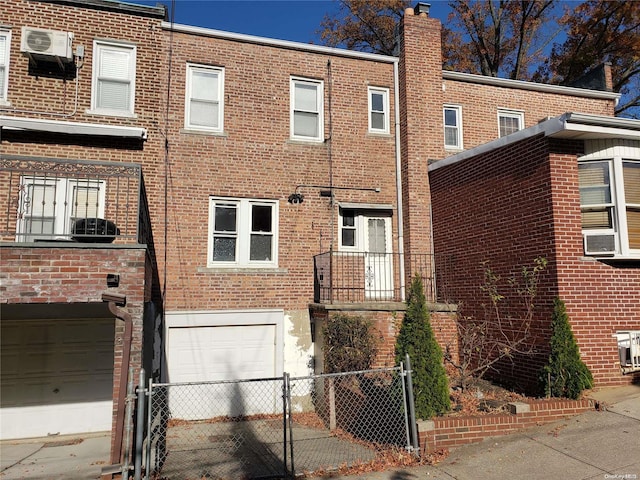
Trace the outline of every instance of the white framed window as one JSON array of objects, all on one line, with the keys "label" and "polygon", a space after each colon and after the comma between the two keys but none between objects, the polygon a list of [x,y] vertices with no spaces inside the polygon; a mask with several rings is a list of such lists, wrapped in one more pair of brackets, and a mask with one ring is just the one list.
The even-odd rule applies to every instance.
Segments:
[{"label": "white framed window", "polygon": [[319,80],[315,80],[292,77],[290,83],[290,92],[291,104],[290,119],[291,139],[321,142],[324,140],[323,105],[323,94],[324,82]]},{"label": "white framed window", "polygon": [[191,129],[214,132],[223,132],[224,102],[224,69],[219,67],[212,67],[203,65],[187,64],[186,94],[185,105],[185,129]]},{"label": "white framed window", "polygon": [[443,109],[444,133],[445,148],[450,149],[463,149],[462,136],[462,110],[461,106],[451,105],[445,105]]},{"label": "white framed window", "polygon": [[209,230],[208,267],[277,267],[278,229],[278,202],[274,200],[244,199],[214,197],[210,197],[209,222]]},{"label": "white framed window", "polygon": [[387,253],[391,252],[391,212],[387,210],[373,210],[341,207],[339,215],[340,226],[339,239],[339,251],[346,251],[371,252],[380,253]]},{"label": "white framed window", "polygon": [[619,155],[607,158],[598,158],[591,155],[589,159],[580,161],[578,165],[582,231],[586,255],[640,258],[640,155],[636,158],[627,158]]},{"label": "white framed window", "polygon": [[0,104],[8,104],[8,89],[9,67],[9,61],[11,37],[11,31],[0,29]]},{"label": "white framed window", "polygon": [[515,110],[499,109],[498,112],[498,117],[499,137],[503,137],[520,130],[524,128],[524,112]]},{"label": "white framed window", "polygon": [[102,219],[104,215],[106,185],[104,180],[24,176],[21,180],[18,221],[17,226],[17,241],[28,241],[54,239],[59,238],[70,239],[75,221],[81,219]]},{"label": "white framed window", "polygon": [[91,113],[119,116],[134,116],[136,64],[136,45],[107,41],[95,40],[93,46],[92,97]]},{"label": "white framed window", "polygon": [[390,116],[389,111],[389,92],[388,88],[370,87],[368,89],[368,102],[369,118],[368,126],[369,132],[376,133],[389,133],[389,120]]}]

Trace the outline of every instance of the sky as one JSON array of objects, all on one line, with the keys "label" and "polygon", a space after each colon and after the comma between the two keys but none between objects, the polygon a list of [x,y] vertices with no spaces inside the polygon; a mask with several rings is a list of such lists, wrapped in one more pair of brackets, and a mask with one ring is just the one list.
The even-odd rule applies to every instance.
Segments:
[{"label": "sky", "polygon": [[[232,32],[291,41],[320,44],[320,39],[316,33],[325,14],[339,12],[338,2],[334,0],[175,0],[174,23],[204,27]],[[448,11],[447,0],[431,0],[431,16],[436,17],[445,22]],[[171,0],[125,0],[130,3],[153,5],[160,3],[171,6]]]}]

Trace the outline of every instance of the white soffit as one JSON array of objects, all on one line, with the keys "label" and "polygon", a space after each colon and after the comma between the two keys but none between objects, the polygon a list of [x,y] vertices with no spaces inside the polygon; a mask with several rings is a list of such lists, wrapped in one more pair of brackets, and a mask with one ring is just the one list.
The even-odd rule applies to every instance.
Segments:
[{"label": "white soffit", "polygon": [[69,122],[56,120],[46,120],[27,118],[0,116],[0,128],[19,130],[48,132],[75,135],[102,136],[126,138],[134,138],[143,140],[147,140],[147,132],[145,128],[73,122]]}]

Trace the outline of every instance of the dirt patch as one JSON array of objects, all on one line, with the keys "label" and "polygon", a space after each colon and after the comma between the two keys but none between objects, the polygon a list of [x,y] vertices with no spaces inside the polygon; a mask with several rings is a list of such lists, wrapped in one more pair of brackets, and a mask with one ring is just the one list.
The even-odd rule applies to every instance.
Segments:
[{"label": "dirt patch", "polygon": [[43,448],[51,447],[68,446],[75,445],[79,444],[83,442],[83,438],[78,438],[74,439],[71,439],[55,441],[48,442],[44,443]]}]

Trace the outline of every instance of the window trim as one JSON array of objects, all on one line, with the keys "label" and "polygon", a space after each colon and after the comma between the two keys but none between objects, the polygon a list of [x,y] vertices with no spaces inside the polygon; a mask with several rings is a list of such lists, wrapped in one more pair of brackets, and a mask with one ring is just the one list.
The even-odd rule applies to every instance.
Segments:
[{"label": "window trim", "polygon": [[[136,68],[137,46],[131,43],[109,40],[103,40],[95,39],[93,43],[91,107],[87,113],[94,114],[99,114],[111,116],[128,117],[135,117]],[[108,108],[98,106],[98,88],[99,82],[98,75],[101,53],[105,50],[109,50],[123,52],[128,52],[130,73],[129,81],[130,91],[129,105],[127,110]]]},{"label": "window trim", "polygon": [[[384,87],[374,87],[370,86],[368,89],[368,133],[386,134],[390,134],[390,119],[389,96],[389,89]],[[372,124],[373,105],[372,98],[374,93],[381,94],[383,97],[383,108],[382,112],[374,112],[377,113],[382,113],[384,121],[384,128],[374,128]]]},{"label": "window trim", "polygon": [[[224,68],[196,63],[187,62],[186,67],[185,94],[184,129],[188,130],[204,132],[220,133],[224,131]],[[218,76],[218,127],[210,127],[199,125],[194,125],[190,124],[191,97],[192,75],[196,71],[200,71],[217,72]]]},{"label": "window trim", "polygon": [[[315,79],[293,76],[290,79],[290,140],[320,143],[324,141],[324,81]],[[314,85],[316,88],[316,101],[318,108],[317,114],[318,116],[318,136],[314,137],[308,136],[295,135],[295,88],[296,84],[301,84]]]},{"label": "window trim", "polygon": [[[497,115],[498,139],[510,135],[501,135],[500,119],[503,117],[508,118],[517,118],[519,122],[519,127],[517,131],[523,130],[525,124],[524,111],[520,110],[511,109],[503,108],[498,108]],[[515,133],[514,131],[510,133]]]},{"label": "window trim", "polygon": [[9,71],[10,67],[11,36],[11,30],[0,28],[0,36],[5,38],[5,50],[4,54],[5,58],[4,71],[2,75],[4,77],[2,83],[3,87],[0,91],[0,105],[9,105],[8,96]]},{"label": "window trim", "polygon": [[[218,268],[231,269],[235,268],[252,269],[268,268],[272,269],[278,267],[279,210],[279,201],[270,199],[243,198],[231,197],[209,196],[207,257],[207,268]],[[236,208],[236,259],[232,261],[213,261],[213,247],[215,219],[215,208],[216,204],[234,204]],[[251,227],[251,208],[254,205],[272,206],[272,259],[267,261],[250,260],[250,244],[252,232]]]},{"label": "window trim", "polygon": [[[450,104],[445,104],[443,107],[443,124],[444,146],[446,150],[463,150],[463,137],[462,114],[462,106],[458,105]],[[456,135],[457,145],[451,145],[447,144],[447,138],[446,131],[447,127],[446,122],[446,110],[451,110],[455,111],[456,115]]]},{"label": "window trim", "polygon": [[[578,164],[599,163],[607,162],[609,171],[609,192],[611,196],[611,202],[595,205],[594,207],[611,208],[612,228],[603,228],[585,229],[581,227],[583,242],[586,242],[586,237],[590,235],[614,235],[615,243],[615,251],[603,253],[592,252],[587,253],[585,243],[583,252],[585,256],[608,259],[640,259],[640,249],[631,248],[629,244],[629,234],[627,220],[627,210],[630,204],[635,207],[636,204],[627,203],[624,188],[624,176],[623,163],[630,163],[640,164],[640,158],[633,155],[624,155],[621,147],[615,147],[587,155],[578,159]],[[580,214],[586,208],[580,199]]]}]

